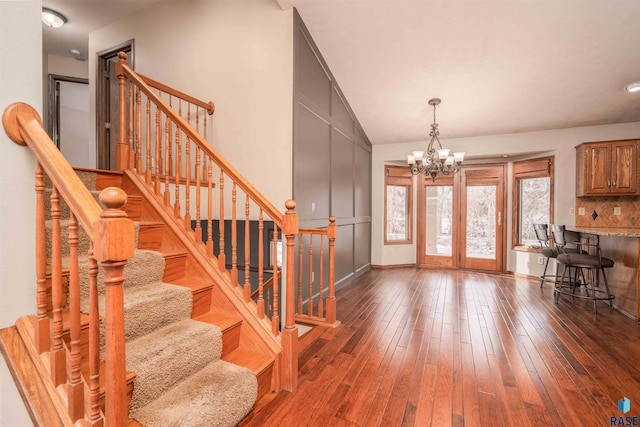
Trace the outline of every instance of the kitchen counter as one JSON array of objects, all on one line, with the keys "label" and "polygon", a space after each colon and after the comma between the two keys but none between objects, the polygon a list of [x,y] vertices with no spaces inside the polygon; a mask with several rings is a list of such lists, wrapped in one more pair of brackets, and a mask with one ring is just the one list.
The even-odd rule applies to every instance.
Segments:
[{"label": "kitchen counter", "polygon": [[567,227],[572,230],[577,231],[583,233],[593,234],[603,236],[614,236],[623,237],[640,238],[640,228],[616,227]]},{"label": "kitchen counter", "polygon": [[567,227],[567,229],[587,234],[598,235],[602,256],[613,259],[615,263],[614,267],[605,270],[611,291],[615,296],[614,306],[623,313],[635,319],[640,321],[640,305],[638,296],[640,287],[640,228],[608,227]]}]

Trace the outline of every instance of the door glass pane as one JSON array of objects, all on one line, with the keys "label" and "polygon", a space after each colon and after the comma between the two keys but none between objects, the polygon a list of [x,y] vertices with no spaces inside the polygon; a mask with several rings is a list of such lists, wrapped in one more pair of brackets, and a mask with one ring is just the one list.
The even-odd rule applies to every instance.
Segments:
[{"label": "door glass pane", "polygon": [[453,186],[426,186],[426,240],[425,249],[426,255],[431,255],[452,256],[452,200]]},{"label": "door glass pane", "polygon": [[473,186],[467,187],[467,211],[466,215],[467,219],[466,230],[466,257],[471,258],[495,259],[496,255],[496,185],[488,186]]}]

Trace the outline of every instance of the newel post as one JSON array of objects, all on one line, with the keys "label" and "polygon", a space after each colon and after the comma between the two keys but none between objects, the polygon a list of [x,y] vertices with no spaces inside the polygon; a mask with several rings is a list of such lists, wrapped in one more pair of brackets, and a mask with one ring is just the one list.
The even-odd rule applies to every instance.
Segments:
[{"label": "newel post", "polygon": [[299,220],[295,211],[296,203],[292,200],[288,200],[285,204],[287,210],[284,216],[282,229],[286,239],[286,248],[287,252],[286,261],[286,283],[285,308],[286,312],[285,323],[285,327],[281,334],[282,340],[281,371],[281,383],[282,389],[289,391],[296,391],[298,380],[298,331],[294,321],[294,314],[295,310],[294,306],[295,292],[294,278],[295,260],[295,252],[294,248],[296,235],[299,233]]},{"label": "newel post", "polygon": [[115,73],[119,80],[118,121],[119,119],[118,140],[115,151],[116,159],[116,170],[124,170],[129,168],[129,164],[130,148],[126,141],[126,131],[127,133],[126,116],[127,107],[126,98],[126,78],[123,69],[123,65],[126,64],[127,54],[123,52],[118,53],[119,60],[116,64]]},{"label": "newel post", "polygon": [[326,302],[326,322],[333,325],[336,321],[336,310],[335,287],[335,242],[337,229],[335,216],[331,216],[329,220],[330,223],[327,229],[327,235],[329,242],[329,267],[328,290],[328,296]]},{"label": "newel post", "polygon": [[128,419],[128,408],[126,404],[126,381],[124,323],[123,270],[126,264],[126,260],[134,256],[134,224],[121,209],[127,201],[126,193],[120,188],[110,187],[100,192],[100,201],[108,208],[101,213],[101,218],[94,223],[93,228],[95,242],[94,255],[100,266],[105,272],[104,281],[106,289],[106,378],[105,407],[106,426],[126,426]]}]

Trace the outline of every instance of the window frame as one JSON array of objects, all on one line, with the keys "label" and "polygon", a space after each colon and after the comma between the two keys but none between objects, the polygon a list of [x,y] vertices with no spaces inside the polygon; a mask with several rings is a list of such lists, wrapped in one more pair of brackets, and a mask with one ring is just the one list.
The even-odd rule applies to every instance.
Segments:
[{"label": "window frame", "polygon": [[550,178],[550,187],[549,220],[551,224],[554,219],[554,156],[544,157],[514,162],[513,161],[512,179],[512,249],[527,252],[540,252],[541,248],[531,248],[520,243],[520,232],[519,228],[520,222],[520,181],[524,179],[545,178]]},{"label": "window frame", "polygon": [[[413,175],[408,167],[404,167],[385,165],[384,200],[384,245],[401,245],[413,243]],[[391,240],[387,239],[387,186],[403,186],[407,188],[407,208],[405,217],[407,233],[407,239],[397,240]]]}]

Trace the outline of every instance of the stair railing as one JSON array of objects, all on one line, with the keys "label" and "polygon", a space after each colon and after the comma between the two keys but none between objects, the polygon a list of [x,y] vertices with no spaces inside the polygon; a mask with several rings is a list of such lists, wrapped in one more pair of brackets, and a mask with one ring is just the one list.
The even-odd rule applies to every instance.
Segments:
[{"label": "stair railing", "polygon": [[[44,367],[55,387],[66,383],[67,396],[60,399],[67,404],[67,415],[73,424],[82,418],[87,425],[100,426],[104,424],[115,426],[127,425],[129,407],[126,403],[125,374],[123,284],[123,270],[127,260],[134,255],[134,224],[121,209],[126,202],[126,194],[120,189],[111,187],[101,191],[100,200],[107,208],[104,212],[44,130],[38,113],[29,105],[15,102],[5,109],[2,120],[5,131],[13,142],[26,146],[33,152],[37,162],[35,174],[36,204],[36,246],[37,312],[34,328],[34,350],[44,362],[49,360],[49,366]],[[81,349],[81,323],[78,248],[80,225],[91,241],[89,252],[89,355],[83,355]],[[105,417],[101,415],[99,314],[97,277],[99,268],[103,269],[106,288],[106,316]],[[50,257],[50,274],[47,274],[47,257],[45,174],[51,182],[52,190],[49,203],[51,222]],[[65,277],[68,277],[69,314],[69,338],[65,339],[62,312],[66,310]],[[68,237],[61,234],[62,213],[62,200],[69,208]],[[69,252],[69,270],[63,272],[63,250]],[[88,399],[84,398],[85,382],[89,393]],[[82,365],[88,365],[88,372],[82,372]],[[66,240],[68,248],[61,243]]]},{"label": "stair railing", "polygon": [[[304,268],[297,262],[295,246],[303,247],[303,235],[326,241],[330,254],[327,265],[317,280],[310,280],[311,288],[304,284],[304,297],[309,305],[317,304],[298,319],[310,323],[336,325],[335,314],[333,245],[335,238],[335,222],[322,229],[304,229],[300,233],[294,200],[286,201],[284,215],[225,159],[207,143],[206,114],[211,114],[213,104],[190,97],[134,72],[126,62],[126,54],[120,52],[116,70],[120,86],[119,137],[116,151],[117,163],[121,169],[134,169],[137,175],[180,225],[183,231],[219,271],[226,272],[233,298],[250,308],[257,322],[265,332],[278,339],[275,343],[283,349],[282,389],[293,390],[297,385],[296,320],[296,293],[300,294],[295,278],[296,271]],[[281,326],[282,303],[285,307],[286,318]],[[265,293],[265,282],[271,284]],[[328,261],[323,256],[322,266]]]}]

